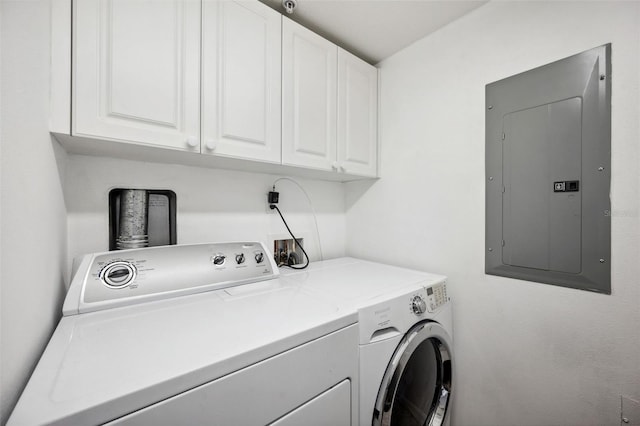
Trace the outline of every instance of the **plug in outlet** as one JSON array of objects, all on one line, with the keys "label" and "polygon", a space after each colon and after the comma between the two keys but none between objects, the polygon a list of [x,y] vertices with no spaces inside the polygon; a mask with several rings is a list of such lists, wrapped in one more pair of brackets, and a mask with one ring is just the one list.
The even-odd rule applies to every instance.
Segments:
[{"label": "plug in outlet", "polygon": [[304,263],[304,254],[300,246],[304,245],[304,238],[298,238],[299,245],[294,239],[274,239],[274,258],[278,266],[287,265],[294,265]]},{"label": "plug in outlet", "polygon": [[279,201],[279,192],[274,191],[270,191],[268,194],[268,202],[270,205],[273,204],[277,204]]},{"label": "plug in outlet", "polygon": [[265,212],[270,214],[271,213],[275,213],[274,210],[274,206],[277,206],[279,201],[279,192],[275,192],[275,188],[274,186],[272,190],[270,187],[270,189],[267,193],[267,202],[265,205]]}]

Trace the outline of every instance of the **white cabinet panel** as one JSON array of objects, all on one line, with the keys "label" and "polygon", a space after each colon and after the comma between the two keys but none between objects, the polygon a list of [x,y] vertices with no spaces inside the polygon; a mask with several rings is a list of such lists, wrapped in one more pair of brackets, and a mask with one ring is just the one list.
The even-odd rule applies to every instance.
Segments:
[{"label": "white cabinet panel", "polygon": [[335,166],[336,154],[336,91],[337,69],[337,46],[287,18],[283,18],[282,50],[283,62],[283,111],[282,160],[283,164],[296,165],[328,170]]},{"label": "white cabinet panel", "polygon": [[270,425],[271,426],[351,426],[351,418],[350,381],[346,380],[328,390]]},{"label": "white cabinet panel", "polygon": [[75,10],[74,53],[74,70],[72,131],[74,135],[100,137],[199,151],[199,108],[200,90],[199,79],[200,57],[200,2],[193,0],[83,0],[74,3]]},{"label": "white cabinet panel", "polygon": [[366,176],[376,176],[377,166],[377,69],[343,49],[339,49],[338,58],[338,86],[337,145],[338,165],[341,171]]},{"label": "white cabinet panel", "polygon": [[203,111],[202,115],[203,137],[203,153],[254,159],[280,163],[281,134],[281,15],[258,1],[206,0],[203,4]]},{"label": "white cabinet panel", "polygon": [[[108,423],[107,426],[186,426],[217,425],[224,426],[265,425],[291,417],[281,425],[339,426],[355,424],[355,417],[350,408],[357,403],[358,349],[357,340],[358,334],[356,325],[352,325],[281,353],[277,355],[146,407]],[[228,362],[238,364],[244,355],[239,353],[236,358],[230,358]]]}]

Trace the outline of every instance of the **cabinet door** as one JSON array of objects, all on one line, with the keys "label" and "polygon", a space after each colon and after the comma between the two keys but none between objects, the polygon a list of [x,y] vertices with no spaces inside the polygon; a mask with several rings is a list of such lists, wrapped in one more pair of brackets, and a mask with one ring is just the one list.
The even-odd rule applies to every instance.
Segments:
[{"label": "cabinet door", "polygon": [[281,159],[281,15],[258,1],[204,0],[203,7],[203,100],[202,116],[204,153],[254,159],[279,163]]},{"label": "cabinet door", "polygon": [[338,62],[337,151],[338,165],[341,172],[366,176],[376,176],[377,166],[377,68],[367,63],[346,51],[339,49]]},{"label": "cabinet door", "polygon": [[287,18],[283,18],[282,52],[283,58],[283,108],[282,163],[328,170],[336,167],[336,91],[337,69],[337,46]]},{"label": "cabinet door", "polygon": [[83,0],[74,2],[74,65],[72,134],[142,143],[199,152],[200,54],[200,2],[196,0]]}]

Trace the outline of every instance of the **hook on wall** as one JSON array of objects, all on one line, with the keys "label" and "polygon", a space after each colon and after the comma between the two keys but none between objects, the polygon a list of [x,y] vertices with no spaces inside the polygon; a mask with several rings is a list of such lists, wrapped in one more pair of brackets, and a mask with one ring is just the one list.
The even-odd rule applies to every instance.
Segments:
[{"label": "hook on wall", "polygon": [[285,10],[288,14],[292,14],[297,5],[297,1],[295,0],[282,0],[282,4]]}]

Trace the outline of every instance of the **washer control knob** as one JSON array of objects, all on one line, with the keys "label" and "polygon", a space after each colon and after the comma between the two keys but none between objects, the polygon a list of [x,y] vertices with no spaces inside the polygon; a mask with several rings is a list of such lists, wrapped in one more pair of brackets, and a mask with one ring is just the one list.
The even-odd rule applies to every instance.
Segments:
[{"label": "washer control knob", "polygon": [[115,261],[106,265],[99,273],[99,277],[104,285],[110,288],[117,289],[126,287],[133,282],[137,274],[137,269],[133,263],[126,261]]},{"label": "washer control knob", "polygon": [[240,253],[242,254],[236,254],[235,259],[237,264],[241,264],[245,262],[245,257],[244,253]]},{"label": "washer control knob", "polygon": [[411,302],[411,308],[413,312],[415,315],[419,315],[423,314],[426,310],[426,302],[421,296],[417,295],[415,296],[414,296]]},{"label": "washer control knob", "polygon": [[216,254],[218,255],[213,256],[211,260],[214,265],[219,265],[217,266],[224,264],[226,258],[227,257],[221,254]]},{"label": "washer control knob", "polygon": [[259,252],[255,254],[255,259],[257,263],[262,263],[264,260],[264,254],[265,253]]}]

